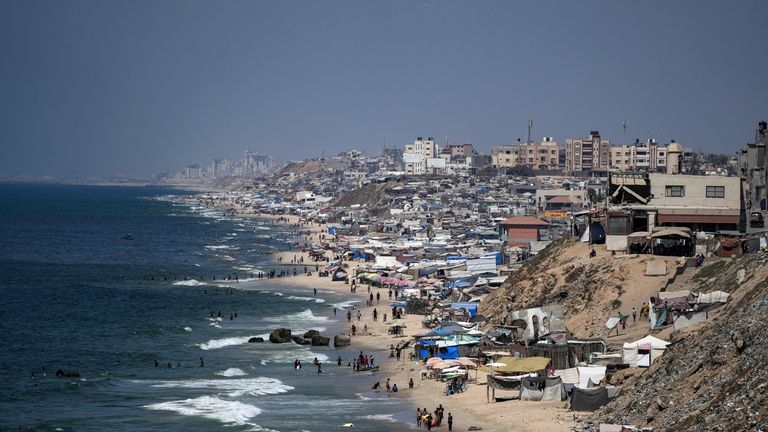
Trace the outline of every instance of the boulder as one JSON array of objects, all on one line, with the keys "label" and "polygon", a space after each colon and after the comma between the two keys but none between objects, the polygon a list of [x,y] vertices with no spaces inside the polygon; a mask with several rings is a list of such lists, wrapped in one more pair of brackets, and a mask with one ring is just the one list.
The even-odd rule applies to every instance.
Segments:
[{"label": "boulder", "polygon": [[311,337],[311,345],[314,346],[328,346],[330,342],[330,338],[318,335]]},{"label": "boulder", "polygon": [[248,343],[260,343],[264,342],[264,338],[260,337],[253,337],[248,340]]},{"label": "boulder", "polygon": [[270,342],[275,343],[286,343],[292,341],[291,334],[291,330],[284,328],[278,328],[271,332],[269,338]]},{"label": "boulder", "polygon": [[315,336],[319,336],[320,334],[320,332],[316,330],[310,330],[305,333],[304,333],[303,337],[307,339],[310,339]]},{"label": "boulder", "polygon": [[334,347],[342,347],[349,346],[351,343],[351,339],[349,336],[343,335],[336,335],[334,338]]},{"label": "boulder", "polygon": [[291,338],[296,344],[303,345],[308,345],[312,342],[309,340],[298,336],[294,336]]}]

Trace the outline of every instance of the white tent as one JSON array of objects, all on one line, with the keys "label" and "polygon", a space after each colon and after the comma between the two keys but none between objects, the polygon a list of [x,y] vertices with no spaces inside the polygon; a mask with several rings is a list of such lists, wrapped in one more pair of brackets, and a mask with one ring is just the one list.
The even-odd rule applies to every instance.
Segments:
[{"label": "white tent", "polygon": [[623,361],[633,367],[649,367],[652,362],[663,354],[666,348],[670,343],[649,335],[636,341],[623,343]]}]

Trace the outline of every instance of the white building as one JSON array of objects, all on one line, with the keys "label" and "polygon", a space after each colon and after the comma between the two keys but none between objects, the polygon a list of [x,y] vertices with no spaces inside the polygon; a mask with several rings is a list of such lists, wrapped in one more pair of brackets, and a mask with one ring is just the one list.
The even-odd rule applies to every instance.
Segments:
[{"label": "white building", "polygon": [[430,137],[425,140],[419,137],[412,143],[406,144],[403,156],[406,174],[431,174],[441,167],[445,169],[445,160],[438,157],[438,147],[433,137]]}]

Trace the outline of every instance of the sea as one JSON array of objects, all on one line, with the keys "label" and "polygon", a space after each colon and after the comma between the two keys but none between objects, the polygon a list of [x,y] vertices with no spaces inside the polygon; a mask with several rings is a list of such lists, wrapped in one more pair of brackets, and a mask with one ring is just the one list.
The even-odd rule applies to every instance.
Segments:
[{"label": "sea", "polygon": [[[250,276],[274,268],[271,253],[288,250],[293,240],[291,229],[260,218],[227,215],[218,209],[178,199],[192,192],[168,188],[21,184],[0,184],[0,333],[3,339],[0,354],[0,430],[57,431],[139,431],[172,430],[195,431],[338,431],[351,422],[355,431],[394,431],[412,428],[410,409],[405,401],[369,390],[372,384],[387,377],[352,372],[346,365],[359,351],[355,346],[340,349],[269,343],[268,334],[277,327],[290,327],[295,335],[314,328],[329,337],[342,332],[343,309],[353,307],[355,299],[319,288],[318,293]],[[79,372],[79,377],[56,377],[58,370]],[[323,364],[322,375],[311,364],[316,357]],[[266,343],[248,343],[253,336],[267,339]],[[305,366],[296,371],[292,364],[297,358]]]}]

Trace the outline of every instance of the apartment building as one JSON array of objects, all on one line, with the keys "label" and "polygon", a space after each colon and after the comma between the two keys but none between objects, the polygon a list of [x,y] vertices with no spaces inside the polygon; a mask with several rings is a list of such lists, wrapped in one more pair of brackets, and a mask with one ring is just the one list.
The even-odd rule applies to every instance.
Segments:
[{"label": "apartment building", "polygon": [[419,136],[413,143],[409,143],[404,146],[403,160],[405,165],[405,170],[406,174],[431,174],[441,167],[445,168],[445,160],[438,157],[438,146],[435,141],[434,137],[428,137],[426,140]]},{"label": "apartment building", "polygon": [[565,152],[566,150],[565,167],[566,174],[574,175],[599,176],[605,176],[609,170],[610,166],[610,140],[601,138],[599,131],[591,131],[588,137],[581,139],[566,139]]},{"label": "apartment building", "polygon": [[561,149],[555,140],[551,137],[544,137],[540,142],[528,144],[518,141],[516,144],[496,146],[492,148],[491,163],[494,168],[504,168],[520,166],[525,166],[537,171],[554,171],[560,168],[559,164]]}]

